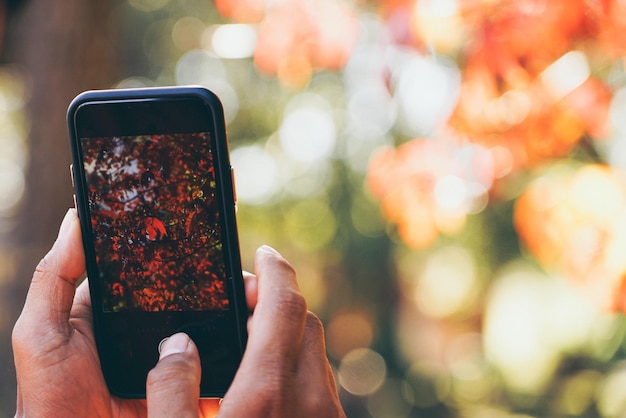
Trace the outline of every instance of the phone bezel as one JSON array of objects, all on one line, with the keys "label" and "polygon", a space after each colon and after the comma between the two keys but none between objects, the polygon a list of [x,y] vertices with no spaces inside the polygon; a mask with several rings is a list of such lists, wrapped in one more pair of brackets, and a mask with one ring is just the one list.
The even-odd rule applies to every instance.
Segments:
[{"label": "phone bezel", "polygon": [[[88,208],[85,173],[82,167],[81,138],[164,133],[210,132],[214,155],[216,184],[221,198],[220,212],[225,263],[230,277],[228,281],[230,304],[228,315],[232,318],[236,342],[234,347],[222,347],[235,353],[240,362],[247,338],[246,326],[247,310],[243,285],[235,209],[235,199],[223,111],[220,101],[213,93],[203,87],[163,87],[154,88],[107,90],[98,90],[81,93],[73,100],[68,109],[68,123],[72,155],[72,170],[77,209],[80,218],[88,273],[96,271],[94,246],[90,243],[93,235]],[[109,313],[101,309],[100,287],[95,279],[89,282],[92,299],[95,338],[103,365],[103,373],[111,392],[121,397],[134,398],[145,398],[145,379],[135,380],[126,387],[114,381],[121,380],[119,373],[112,375],[105,365],[111,362],[107,357],[111,343],[106,340],[112,331],[103,331],[112,320],[125,317],[129,333],[139,329],[152,336],[161,329],[170,331],[185,330],[184,326],[210,320],[209,311]],[[231,381],[221,383],[212,381],[211,385],[201,385],[201,397],[223,396]],[[159,108],[161,112],[172,107],[177,108],[186,107],[181,116],[167,121],[163,118],[149,119],[153,114],[150,109]],[[116,118],[129,118],[120,124],[104,124],[97,119],[102,116],[102,112],[93,109],[112,109]],[[155,343],[151,341],[154,351],[148,356],[155,364],[158,357]],[[203,357],[203,366],[211,366],[209,359]],[[203,369],[203,383],[207,380],[205,376],[212,371]],[[204,329],[212,329],[207,324]],[[136,118],[138,114],[145,118]]]}]

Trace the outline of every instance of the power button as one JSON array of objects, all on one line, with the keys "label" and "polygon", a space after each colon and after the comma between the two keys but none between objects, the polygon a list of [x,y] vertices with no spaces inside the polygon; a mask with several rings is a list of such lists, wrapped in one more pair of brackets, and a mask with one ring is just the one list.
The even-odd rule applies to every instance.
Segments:
[{"label": "power button", "polygon": [[73,164],[70,164],[69,166],[70,174],[72,185],[72,187],[75,187],[74,178],[73,168]]},{"label": "power button", "polygon": [[236,211],[237,209],[237,200],[238,202],[236,188],[235,175],[235,171],[233,167],[231,167],[231,175],[232,187],[233,197],[235,208]]}]

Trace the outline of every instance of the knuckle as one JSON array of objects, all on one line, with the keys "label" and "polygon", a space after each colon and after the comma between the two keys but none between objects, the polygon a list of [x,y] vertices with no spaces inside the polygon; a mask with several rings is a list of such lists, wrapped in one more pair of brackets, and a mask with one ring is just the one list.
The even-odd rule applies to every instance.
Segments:
[{"label": "knuckle", "polygon": [[312,354],[316,354],[325,358],[326,354],[324,331],[323,325],[321,321],[316,315],[309,311],[307,311],[305,322],[303,345],[303,349]]},{"label": "knuckle", "polygon": [[276,257],[275,261],[281,270],[282,269],[284,273],[295,279],[296,275],[297,275],[295,270],[293,266],[285,259],[281,257]]},{"label": "knuckle", "polygon": [[324,327],[322,322],[317,315],[310,311],[307,311],[306,318],[306,323],[305,325],[308,331],[312,333],[314,336],[323,337],[324,335]]},{"label": "knuckle", "polygon": [[305,317],[307,310],[307,304],[303,295],[299,291],[288,289],[279,289],[279,291],[275,293],[275,306],[286,316],[299,319]]},{"label": "knuckle", "polygon": [[24,351],[26,344],[30,339],[28,328],[23,325],[23,317],[20,317],[16,322],[13,329],[11,334],[13,351],[17,354]]},{"label": "knuckle", "polygon": [[279,256],[273,256],[273,265],[276,270],[279,270],[281,275],[289,278],[295,283],[297,283],[297,273],[294,267],[285,259]]}]

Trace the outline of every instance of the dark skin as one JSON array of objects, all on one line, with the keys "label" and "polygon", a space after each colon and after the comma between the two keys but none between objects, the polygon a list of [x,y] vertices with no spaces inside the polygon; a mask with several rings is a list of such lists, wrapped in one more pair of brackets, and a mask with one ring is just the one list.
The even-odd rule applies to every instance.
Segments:
[{"label": "dark skin", "polygon": [[249,340],[240,368],[221,405],[214,399],[199,399],[200,363],[196,345],[184,334],[175,334],[162,345],[159,362],[149,374],[146,385],[147,400],[127,400],[114,397],[108,391],[101,372],[92,329],[91,307],[87,282],[77,285],[84,273],[85,267],[79,224],[75,210],[71,209],[65,217],[56,242],[35,270],[23,311],[13,330],[13,344],[18,385],[17,417],[215,417],[218,413],[220,418],[239,417],[346,417],[339,401],[332,371],[327,359],[322,326],[318,318],[307,310],[306,302],[298,288],[295,271],[279,253],[269,247],[261,247],[256,253],[254,274],[245,274],[247,303],[253,312],[248,322]]}]

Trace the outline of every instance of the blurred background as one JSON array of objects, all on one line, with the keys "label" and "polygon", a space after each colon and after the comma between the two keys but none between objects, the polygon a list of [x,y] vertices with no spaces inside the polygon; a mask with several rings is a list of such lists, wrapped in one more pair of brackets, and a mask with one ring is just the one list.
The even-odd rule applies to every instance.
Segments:
[{"label": "blurred background", "polygon": [[279,249],[295,266],[310,308],[325,322],[328,353],[335,370],[341,399],[349,417],[393,418],[620,417],[626,413],[626,280],[626,5],[623,0],[352,0],[65,0],[62,5],[44,0],[10,0],[0,6],[0,417],[14,416],[16,387],[10,343],[11,328],[21,309],[33,269],[52,243],[65,210],[72,205],[65,112],[71,99],[83,89],[200,83],[218,93],[225,107],[239,199],[239,221],[244,267],[251,271],[254,249],[265,242]]}]

